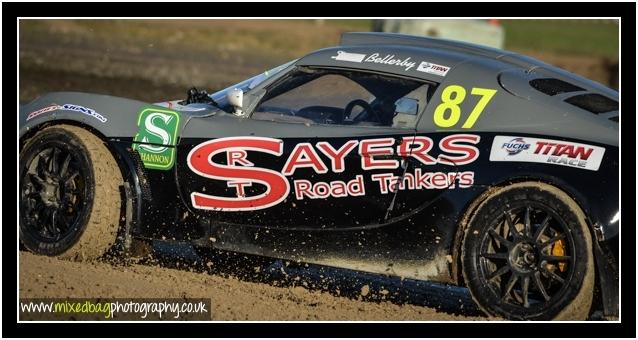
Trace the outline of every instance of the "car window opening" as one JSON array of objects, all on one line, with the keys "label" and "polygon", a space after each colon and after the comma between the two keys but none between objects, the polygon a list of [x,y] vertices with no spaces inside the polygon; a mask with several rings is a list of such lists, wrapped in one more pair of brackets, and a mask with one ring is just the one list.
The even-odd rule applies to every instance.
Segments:
[{"label": "car window opening", "polygon": [[252,115],[252,119],[294,123],[392,127],[397,128],[415,128],[419,114],[425,107],[437,85],[414,80],[356,71],[304,69],[299,69],[269,89]]}]

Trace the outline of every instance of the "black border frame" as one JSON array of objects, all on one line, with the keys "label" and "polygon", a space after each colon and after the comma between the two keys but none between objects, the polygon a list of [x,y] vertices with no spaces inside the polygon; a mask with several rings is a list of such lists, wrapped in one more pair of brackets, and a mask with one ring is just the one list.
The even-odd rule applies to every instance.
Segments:
[{"label": "black border frame", "polygon": [[[624,224],[622,250],[622,278],[621,323],[589,322],[494,323],[490,322],[412,323],[213,323],[78,323],[71,329],[64,323],[17,323],[14,312],[17,287],[13,281],[17,259],[15,248],[15,231],[13,221],[8,211],[3,217],[4,260],[11,265],[3,266],[5,276],[3,294],[4,301],[3,336],[20,337],[89,337],[93,336],[194,337],[382,337],[582,337],[635,337],[635,255],[635,215],[627,213],[622,216]],[[13,51],[15,41],[12,37],[13,17],[35,17],[110,16],[114,17],[169,16],[223,16],[227,14],[247,16],[277,16],[291,15],[321,17],[387,17],[413,15],[434,16],[499,17],[621,17],[622,32],[621,41],[622,60],[621,93],[629,96],[621,104],[627,114],[623,115],[621,143],[634,152],[625,152],[623,162],[625,195],[622,204],[626,211],[636,212],[630,207],[635,206],[635,195],[626,191],[635,188],[636,167],[635,158],[635,96],[635,23],[636,3],[453,3],[275,3],[156,3],[2,3],[5,51]],[[10,52],[4,54],[3,67],[6,76],[3,80],[6,107],[14,107],[13,99],[8,99],[13,84],[11,71],[18,64]],[[2,183],[8,188],[2,192],[7,202],[13,202],[13,193],[8,193],[16,178],[6,166]],[[4,114],[3,125],[10,129],[17,126],[15,114]],[[7,145],[14,145],[13,133],[2,133]]]}]

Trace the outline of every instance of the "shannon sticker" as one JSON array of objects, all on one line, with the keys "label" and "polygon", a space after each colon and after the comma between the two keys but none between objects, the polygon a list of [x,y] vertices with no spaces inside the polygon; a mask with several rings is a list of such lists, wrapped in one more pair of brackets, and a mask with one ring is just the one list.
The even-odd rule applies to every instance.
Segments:
[{"label": "shannon sticker", "polygon": [[138,119],[138,132],[134,138],[133,150],[137,150],[145,167],[150,169],[165,170],[171,169],[175,161],[175,147],[179,122],[179,113],[172,111],[153,108],[147,108],[140,112]]},{"label": "shannon sticker", "polygon": [[573,167],[595,171],[598,170],[604,155],[605,149],[601,147],[565,141],[511,136],[496,136],[492,145],[490,156],[490,161],[532,162],[537,163],[542,163]]},{"label": "shannon sticker", "polygon": [[417,71],[423,72],[440,76],[446,76],[450,68],[446,66],[436,64],[423,61],[425,62],[421,62],[417,68]]}]

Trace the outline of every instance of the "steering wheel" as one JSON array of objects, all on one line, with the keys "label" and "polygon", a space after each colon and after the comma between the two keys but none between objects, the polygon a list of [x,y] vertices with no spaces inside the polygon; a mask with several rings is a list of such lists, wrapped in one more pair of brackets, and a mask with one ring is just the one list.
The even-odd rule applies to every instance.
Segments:
[{"label": "steering wheel", "polygon": [[[360,99],[355,99],[346,105],[343,115],[344,119],[349,118],[352,111],[354,107],[359,106],[364,109],[365,112],[373,114],[378,123],[381,123],[381,120],[377,112],[375,112],[370,104],[364,100]],[[361,121],[359,117],[363,117],[360,113],[355,120],[356,122]]]}]

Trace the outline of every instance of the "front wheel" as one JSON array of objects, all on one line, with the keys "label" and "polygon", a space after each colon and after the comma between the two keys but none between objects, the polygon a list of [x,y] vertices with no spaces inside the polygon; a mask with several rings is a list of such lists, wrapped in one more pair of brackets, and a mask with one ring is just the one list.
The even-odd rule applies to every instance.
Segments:
[{"label": "front wheel", "polygon": [[583,320],[587,318],[592,304],[595,273],[592,252],[592,241],[584,214],[575,201],[565,193],[555,187],[540,182],[525,182],[511,185],[498,190],[480,204],[468,225],[464,239],[462,261],[464,278],[474,299],[486,314],[517,320]]},{"label": "front wheel", "polygon": [[122,183],[121,172],[114,158],[102,140],[88,131],[79,127],[67,125],[57,125],[40,131],[28,141],[20,153],[19,168],[19,232],[20,242],[29,250],[37,254],[82,260],[95,259],[108,251],[115,242],[119,226],[121,207],[120,187]]}]

